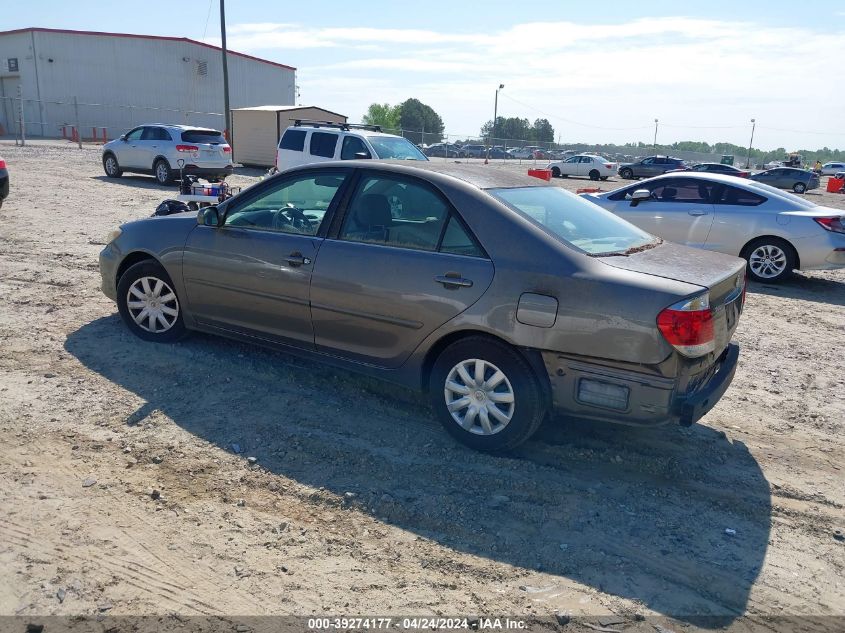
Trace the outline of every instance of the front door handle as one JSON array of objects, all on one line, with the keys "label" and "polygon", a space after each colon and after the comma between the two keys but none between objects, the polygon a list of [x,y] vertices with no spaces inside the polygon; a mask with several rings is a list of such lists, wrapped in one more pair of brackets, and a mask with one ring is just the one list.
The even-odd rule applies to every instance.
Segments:
[{"label": "front door handle", "polygon": [[288,264],[294,267],[303,265],[307,265],[311,263],[311,259],[302,255],[302,253],[295,251],[290,254],[287,259]]},{"label": "front door handle", "polygon": [[692,216],[701,216],[706,215],[709,213],[705,210],[701,210],[695,209],[697,210],[692,210],[688,211],[688,214]]},{"label": "front door handle", "polygon": [[437,276],[433,277],[435,281],[443,285],[447,288],[454,289],[461,287],[471,287],[474,283],[470,280],[462,278],[460,274],[456,273],[448,273],[445,275]]}]

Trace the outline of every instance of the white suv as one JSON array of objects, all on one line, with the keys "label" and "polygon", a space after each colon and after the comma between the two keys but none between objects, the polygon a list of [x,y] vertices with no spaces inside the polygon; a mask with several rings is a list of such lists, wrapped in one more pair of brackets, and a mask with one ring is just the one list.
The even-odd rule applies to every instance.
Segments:
[{"label": "white suv", "polygon": [[276,159],[276,168],[281,171],[300,165],[335,160],[372,159],[420,160],[429,160],[415,145],[403,137],[384,133],[379,126],[301,120],[297,120],[294,125],[287,128],[279,142]]},{"label": "white suv", "polygon": [[179,160],[184,161],[182,168],[184,173],[215,179],[222,179],[234,172],[231,148],[221,131],[193,126],[162,124],[147,124],[135,128],[103,146],[102,159],[104,170],[108,177],[120,177],[123,172],[152,173],[160,185],[166,185],[179,175]]}]

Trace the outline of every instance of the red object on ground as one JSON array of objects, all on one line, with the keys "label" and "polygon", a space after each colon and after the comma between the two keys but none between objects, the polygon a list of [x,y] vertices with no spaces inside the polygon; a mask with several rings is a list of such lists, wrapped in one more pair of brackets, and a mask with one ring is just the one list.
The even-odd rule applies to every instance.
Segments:
[{"label": "red object on ground", "polygon": [[830,177],[827,183],[827,187],[826,191],[835,193],[840,192],[845,184],[845,179]]},{"label": "red object on ground", "polygon": [[545,169],[529,169],[527,173],[530,176],[542,179],[547,181],[551,181],[552,174],[551,170]]},{"label": "red object on ground", "polygon": [[587,193],[598,193],[604,191],[600,188],[580,188],[576,190],[577,195],[578,194]]}]

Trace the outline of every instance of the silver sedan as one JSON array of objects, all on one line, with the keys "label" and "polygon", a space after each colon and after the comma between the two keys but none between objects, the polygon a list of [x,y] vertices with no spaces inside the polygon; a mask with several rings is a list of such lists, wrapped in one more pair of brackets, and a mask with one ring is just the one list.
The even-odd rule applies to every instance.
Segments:
[{"label": "silver sedan", "polygon": [[605,193],[583,194],[585,198],[629,221],[645,231],[680,244],[740,256],[748,262],[748,275],[756,281],[771,282],[780,281],[794,270],[845,268],[845,215],[843,211],[818,205],[803,198],[764,184],[730,176],[684,172],[662,175]]}]

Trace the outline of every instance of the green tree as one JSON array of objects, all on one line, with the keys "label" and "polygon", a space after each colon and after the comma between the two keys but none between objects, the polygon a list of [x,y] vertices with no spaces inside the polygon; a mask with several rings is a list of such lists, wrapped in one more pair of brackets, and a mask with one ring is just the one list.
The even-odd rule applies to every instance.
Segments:
[{"label": "green tree", "polygon": [[380,125],[384,130],[393,132],[398,131],[400,127],[401,105],[396,105],[373,103],[368,108],[367,112],[363,118],[363,123],[370,125]]},{"label": "green tree", "polygon": [[[513,117],[497,117],[495,133],[495,139],[493,139],[493,144],[507,144],[511,145],[518,141],[523,142],[523,144],[533,142],[534,138],[534,132],[528,119]],[[481,136],[485,139],[491,139],[493,135],[493,120],[486,122],[481,129]]]},{"label": "green tree", "polygon": [[418,144],[439,142],[442,138],[444,127],[442,119],[431,107],[414,98],[409,98],[400,105],[400,126],[403,131],[403,135],[414,143]]},{"label": "green tree", "polygon": [[533,124],[532,128],[533,134],[533,141],[539,143],[552,143],[554,140],[554,129],[550,122],[544,118],[542,119],[536,119]]}]

